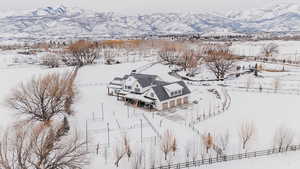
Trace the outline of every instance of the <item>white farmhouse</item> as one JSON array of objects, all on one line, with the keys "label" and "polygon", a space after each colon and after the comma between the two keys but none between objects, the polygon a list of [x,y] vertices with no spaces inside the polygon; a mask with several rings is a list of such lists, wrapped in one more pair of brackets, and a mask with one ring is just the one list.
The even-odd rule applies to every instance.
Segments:
[{"label": "white farmhouse", "polygon": [[117,98],[123,100],[127,103],[138,107],[147,108],[151,109],[164,110],[185,104],[189,104],[189,97],[191,92],[187,86],[184,81],[170,82],[166,82],[161,80],[161,78],[156,75],[140,74],[133,73],[129,75],[125,75],[123,78],[118,77],[114,78],[108,85],[108,94],[113,95],[119,97]]}]

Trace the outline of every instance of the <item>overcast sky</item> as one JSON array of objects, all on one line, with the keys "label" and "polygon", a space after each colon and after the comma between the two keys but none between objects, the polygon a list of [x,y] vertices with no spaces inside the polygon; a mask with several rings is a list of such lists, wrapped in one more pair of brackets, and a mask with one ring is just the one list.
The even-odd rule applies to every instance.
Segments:
[{"label": "overcast sky", "polygon": [[110,11],[128,14],[144,13],[165,12],[200,12],[204,10],[220,12],[227,12],[231,10],[245,9],[254,8],[258,8],[266,5],[267,4],[281,2],[295,2],[300,4],[300,0],[0,0],[0,11],[15,10],[32,9],[49,6],[57,6],[62,5],[74,7],[78,7],[90,9],[94,9],[98,11]]}]

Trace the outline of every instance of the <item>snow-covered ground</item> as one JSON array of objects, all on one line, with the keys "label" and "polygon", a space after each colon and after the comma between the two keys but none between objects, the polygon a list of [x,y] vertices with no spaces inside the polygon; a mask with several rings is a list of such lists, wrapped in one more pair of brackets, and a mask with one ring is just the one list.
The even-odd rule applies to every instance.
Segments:
[{"label": "snow-covered ground", "polygon": [[[152,112],[127,106],[115,97],[107,95],[107,84],[115,77],[121,77],[134,69],[138,69],[155,61],[155,58],[144,60],[140,58],[133,62],[111,65],[96,64],[80,68],[75,82],[80,93],[75,106],[76,114],[71,118],[72,123],[88,135],[90,143],[88,148],[93,154],[92,164],[86,169],[94,169],[99,168],[112,169],[116,168],[113,163],[114,158],[113,153],[115,145],[119,144],[124,134],[128,135],[134,153],[143,148],[146,157],[145,161],[150,158],[152,149],[156,151],[157,165],[167,163],[161,158],[159,138],[167,129],[171,129],[177,139],[178,150],[172,162],[185,162],[185,146],[196,140],[201,140],[201,134],[210,132],[215,137],[228,131],[230,135],[229,144],[226,154],[242,153],[238,132],[242,123],[246,121],[253,122],[257,131],[254,139],[247,148],[248,151],[259,150],[272,147],[275,130],[282,126],[292,129],[295,133],[294,144],[300,144],[300,129],[298,125],[299,111],[298,102],[300,95],[273,93],[237,91],[227,90],[231,101],[229,107],[217,115],[224,100],[223,96],[219,99],[210,89],[214,89],[222,94],[223,88],[212,83],[211,86],[188,85],[192,91],[191,104],[183,107],[161,112]],[[40,65],[26,64],[10,66],[16,62],[12,60],[11,55],[16,56],[14,51],[1,51],[0,74],[1,81],[0,86],[0,106],[2,123],[0,124],[1,130],[16,120],[16,113],[6,107],[5,100],[10,93],[11,89],[20,83],[29,80],[34,76],[52,72],[70,70],[65,67],[54,69],[48,69]],[[258,84],[271,89],[274,79],[280,78],[280,89],[292,89],[296,91],[300,89],[300,67],[286,66],[284,72],[260,72],[261,77],[256,77],[251,74],[243,75],[238,78],[232,78],[225,80],[224,84],[233,87],[245,87],[249,77],[252,82],[250,88],[257,88]],[[205,168],[243,168],[260,169],[268,167],[277,168],[297,168],[300,164],[294,163],[299,157],[299,152],[294,152],[253,159],[214,164]],[[158,63],[141,72],[159,75],[164,81],[177,81],[178,79],[168,74],[170,68],[166,65]],[[287,42],[286,49],[281,49],[292,53],[297,47],[298,43]],[[213,77],[205,67],[196,78]],[[120,168],[130,169],[130,163],[125,157],[120,163]],[[282,69],[282,65],[263,64],[264,68],[273,69]],[[197,121],[204,113],[207,117],[211,114],[209,119]],[[241,61],[239,65],[255,65],[255,62],[246,63]],[[243,47],[247,48],[246,42],[239,42]],[[97,144],[100,148],[98,156],[96,154]],[[194,130],[190,127],[194,123]],[[107,151],[107,160],[104,158]]]},{"label": "snow-covered ground", "polygon": [[300,55],[300,51],[299,46],[300,48],[300,42],[298,41],[256,41],[252,42],[244,41],[246,42],[241,42],[237,41],[239,42],[233,42],[231,48],[235,54],[237,54],[243,56],[260,56],[261,54],[261,50],[263,46],[268,44],[271,43],[277,44],[279,46],[278,51],[279,49],[279,53],[277,54],[276,55],[277,58],[286,58],[284,59],[295,61],[295,58],[298,62]]}]

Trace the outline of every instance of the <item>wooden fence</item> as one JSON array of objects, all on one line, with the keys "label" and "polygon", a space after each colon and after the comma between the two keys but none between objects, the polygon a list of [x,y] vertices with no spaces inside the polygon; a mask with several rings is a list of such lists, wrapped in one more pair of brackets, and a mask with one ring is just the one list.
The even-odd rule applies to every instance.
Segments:
[{"label": "wooden fence", "polygon": [[289,146],[280,148],[275,148],[258,151],[251,152],[239,154],[229,155],[218,156],[213,158],[203,158],[198,160],[185,162],[179,163],[174,163],[166,165],[154,167],[150,168],[152,169],[179,169],[184,168],[195,167],[205,165],[209,165],[217,163],[225,162],[229,161],[245,159],[271,155],[276,154],[293,151],[299,151],[300,149],[300,145],[293,145]]}]

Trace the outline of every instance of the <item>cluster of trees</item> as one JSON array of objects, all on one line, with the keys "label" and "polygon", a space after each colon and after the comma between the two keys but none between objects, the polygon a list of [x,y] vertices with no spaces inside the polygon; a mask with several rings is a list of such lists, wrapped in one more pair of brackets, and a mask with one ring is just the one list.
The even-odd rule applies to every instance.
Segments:
[{"label": "cluster of trees", "polygon": [[75,65],[80,67],[85,65],[92,64],[93,64],[95,60],[99,55],[99,53],[97,45],[93,42],[83,40],[79,40],[81,41],[78,41],[69,45],[67,49],[61,54],[62,60],[66,65]]},{"label": "cluster of trees", "polygon": [[63,63],[64,63],[71,66],[75,65],[82,66],[94,63],[95,59],[102,57],[105,61],[107,64],[111,64],[114,60],[115,57],[119,56],[122,52],[125,54],[130,52],[134,50],[141,51],[146,50],[147,46],[151,45],[150,42],[145,41],[141,40],[116,40],[94,41],[80,40],[70,44],[70,45],[59,54],[62,58]]},{"label": "cluster of trees", "polygon": [[208,68],[212,71],[218,80],[223,80],[228,72],[233,68],[234,64],[238,58],[235,56],[233,54],[229,47],[225,45],[201,45],[194,49],[192,49],[184,45],[182,45],[178,44],[166,45],[161,48],[158,53],[161,59],[168,64],[180,66],[184,71],[189,71],[188,75],[192,76],[195,71],[203,64],[206,64]]},{"label": "cluster of trees", "polygon": [[[158,144],[151,144],[147,152],[147,158],[145,152],[143,148],[138,149],[134,148],[129,145],[129,141],[127,136],[122,137],[122,141],[117,143],[114,150],[115,164],[118,168],[121,159],[127,156],[129,164],[130,164],[132,169],[146,168],[147,166],[150,168],[154,168],[161,165],[166,165],[171,164],[175,160],[179,158],[184,157],[186,161],[195,161],[200,159],[211,158],[217,156],[223,156],[230,152],[230,147],[231,135],[229,131],[212,135],[210,132],[205,132],[198,136],[193,137],[192,140],[187,141],[184,147],[178,147],[177,140],[175,135],[172,130],[166,130]],[[255,142],[257,134],[257,129],[253,122],[245,121],[240,126],[237,131],[238,137],[240,144],[240,150],[246,153]],[[273,138],[273,147],[281,151],[285,151],[289,145],[290,147],[294,141],[295,135],[294,131],[288,128],[281,126],[275,130]],[[183,157],[182,154],[177,155],[180,149],[180,153],[184,153]]]},{"label": "cluster of trees", "polygon": [[[43,58],[42,64],[46,65],[51,68],[56,67],[61,63],[63,63],[69,66],[82,66],[94,63],[96,59],[103,58],[107,64],[113,63],[115,58],[119,56],[125,56],[134,51],[141,57],[145,57],[146,55],[150,55],[154,51],[159,58],[167,64],[180,66],[184,70],[188,72],[191,77],[202,64],[207,64],[210,70],[215,74],[217,79],[220,80],[224,79],[225,74],[232,68],[236,59],[227,45],[205,44],[192,44],[187,42],[181,41],[153,40],[115,40],[95,41],[79,40],[61,48],[62,52],[54,52],[57,56],[49,54]],[[52,46],[48,44],[47,47]]]},{"label": "cluster of trees", "polygon": [[7,169],[17,168],[24,169],[55,169],[59,168],[64,169],[77,168],[81,168],[89,163],[89,153],[86,148],[86,142],[76,130],[71,130],[67,116],[73,114],[72,106],[77,93],[74,83],[76,72],[62,74],[54,73],[36,77],[26,83],[22,83],[13,90],[11,95],[7,100],[7,105],[20,114],[21,120],[17,121],[16,124],[9,128],[1,135],[0,144],[0,168]]}]

